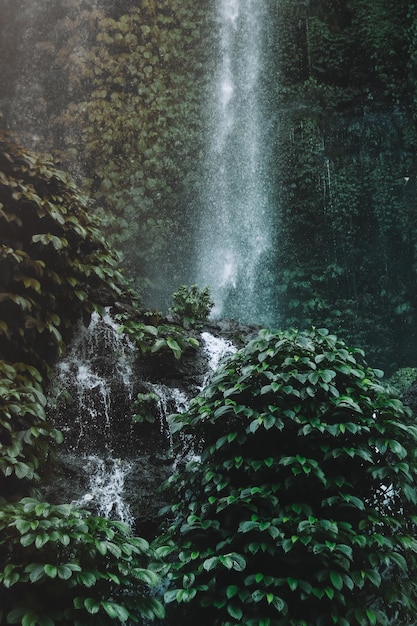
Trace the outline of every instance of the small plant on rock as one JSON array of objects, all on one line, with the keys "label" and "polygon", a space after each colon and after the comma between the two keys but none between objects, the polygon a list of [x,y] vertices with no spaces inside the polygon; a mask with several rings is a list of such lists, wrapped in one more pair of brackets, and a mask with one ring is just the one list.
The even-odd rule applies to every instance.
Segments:
[{"label": "small plant on rock", "polygon": [[180,285],[172,297],[173,303],[172,311],[176,314],[180,316],[185,325],[194,325],[206,321],[214,304],[211,299],[210,290],[206,287],[200,290],[197,285],[188,286]]},{"label": "small plant on rock", "polygon": [[217,626],[328,626],[408,624],[416,613],[417,496],[415,487],[417,472],[417,430],[406,407],[379,382],[382,372],[365,367],[361,350],[349,348],[324,328],[307,332],[283,332],[261,331],[259,336],[220,367],[207,388],[193,402],[187,414],[172,417],[172,425],[183,433],[192,432],[201,443],[201,459],[193,460],[170,483],[178,503],[171,508],[173,522],[168,530],[174,557],[171,585],[165,600],[180,606],[181,623]]}]

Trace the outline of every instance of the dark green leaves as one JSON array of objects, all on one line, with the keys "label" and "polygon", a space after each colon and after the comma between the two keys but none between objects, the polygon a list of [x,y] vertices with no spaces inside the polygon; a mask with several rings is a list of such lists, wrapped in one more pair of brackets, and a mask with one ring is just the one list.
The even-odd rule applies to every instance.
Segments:
[{"label": "dark green leaves", "polygon": [[[30,623],[43,624],[46,619],[53,625],[62,621],[64,615],[73,622],[93,623],[88,616],[98,615],[101,624],[123,623],[127,620],[137,621],[144,616],[150,619],[163,617],[164,610],[157,598],[149,598],[147,590],[156,586],[161,580],[156,572],[144,566],[154,555],[147,541],[138,537],[132,537],[126,524],[95,517],[90,514],[67,505],[53,505],[27,497],[15,505],[5,505],[0,510],[0,546],[2,553],[10,552],[11,563],[4,563],[0,569],[0,582],[8,592],[2,594],[2,605],[9,623]],[[30,584],[37,601],[31,604]]]},{"label": "dark green leaves", "polygon": [[[380,605],[401,608],[404,596],[410,593],[409,578],[414,570],[416,522],[402,511],[417,514],[415,489],[417,436],[406,408],[381,385],[375,373],[360,362],[361,353],[347,349],[343,342],[323,330],[307,332],[283,332],[261,331],[259,336],[218,369],[210,384],[180,418],[184,429],[203,442],[202,462],[192,464],[171,483],[178,501],[169,535],[174,545],[179,544],[179,556],[172,566],[174,592],[169,598],[188,602],[190,623],[197,622],[200,609],[211,608],[219,623],[270,624],[274,623],[326,624],[330,618],[335,624],[386,623],[386,615],[372,607],[356,616],[357,608],[373,596]],[[391,569],[402,576],[398,592],[396,579],[384,576]],[[192,575],[192,593],[181,581]],[[242,561],[232,557],[234,550]]]}]

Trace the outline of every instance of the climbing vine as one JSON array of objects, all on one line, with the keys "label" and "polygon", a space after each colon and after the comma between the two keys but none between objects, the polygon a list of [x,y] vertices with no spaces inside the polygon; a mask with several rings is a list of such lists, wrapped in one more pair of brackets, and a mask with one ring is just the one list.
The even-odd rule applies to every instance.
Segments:
[{"label": "climbing vine", "polygon": [[282,2],[274,17],[284,50],[277,53],[277,84],[271,114],[276,120],[277,144],[276,176],[277,202],[280,223],[276,297],[281,303],[281,324],[286,327],[305,327],[310,324],[325,325],[357,344],[364,346],[370,359],[390,372],[399,365],[413,363],[416,357],[413,340],[416,311],[414,283],[416,225],[413,206],[416,180],[415,153],[416,139],[413,90],[409,83],[416,15],[414,5],[404,2],[393,3],[382,1],[337,3],[322,1],[307,3]]}]

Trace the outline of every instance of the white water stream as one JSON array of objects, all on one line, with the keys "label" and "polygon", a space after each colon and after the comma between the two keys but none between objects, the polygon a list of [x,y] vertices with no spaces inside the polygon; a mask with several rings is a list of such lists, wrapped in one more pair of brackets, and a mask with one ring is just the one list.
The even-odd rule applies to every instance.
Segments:
[{"label": "white water stream", "polygon": [[[118,332],[118,326],[108,312],[104,317],[94,314],[88,327],[81,326],[66,357],[58,365],[49,398],[50,410],[65,437],[65,449],[60,458],[65,478],[54,487],[59,491],[65,490],[65,496],[77,506],[89,508],[99,515],[121,520],[131,525],[135,524],[135,513],[131,505],[136,493],[145,489],[141,477],[165,466],[168,473],[175,467],[179,459],[173,457],[170,452],[173,448],[168,415],[186,412],[190,399],[184,390],[173,384],[143,380],[135,367],[135,348],[127,338]],[[201,335],[201,344],[207,359],[207,372],[203,385],[207,383],[210,375],[218,366],[222,358],[233,353],[236,349],[231,342],[204,331]],[[155,398],[154,414],[158,422],[154,427],[135,423],[134,416],[138,389],[151,392]],[[194,441],[184,438],[180,457],[190,459],[193,454]],[[152,498],[152,493],[144,496]]]},{"label": "white water stream", "polygon": [[208,109],[207,133],[210,138],[207,146],[206,181],[198,241],[198,284],[210,286],[215,303],[214,316],[233,317],[246,321],[263,321],[268,315],[268,295],[264,282],[265,266],[272,253],[270,220],[273,214],[268,195],[267,167],[265,161],[266,130],[262,72],[264,68],[263,32],[266,28],[267,16],[266,3],[261,0],[217,0],[218,48],[214,55],[218,60],[214,75]]},{"label": "white water stream", "polygon": [[203,344],[203,348],[208,358],[209,371],[207,373],[203,382],[203,388],[207,383],[211,374],[217,369],[222,359],[235,353],[237,349],[232,342],[221,337],[217,337],[207,332],[203,332],[201,335],[201,339]]},{"label": "white water stream", "polygon": [[[76,496],[71,495],[70,478],[68,496],[75,505],[92,509],[99,515],[121,520],[130,524],[134,521],[129,502],[126,483],[139,480],[135,473],[142,470],[135,464],[142,455],[141,463],[147,463],[146,432],[140,437],[140,426],[134,424],[134,400],[139,386],[149,388],[157,397],[156,407],[159,424],[156,428],[155,443],[162,448],[153,452],[153,460],[163,453],[163,448],[169,450],[170,436],[167,417],[169,413],[186,411],[189,400],[180,389],[161,384],[153,384],[139,379],[135,367],[135,348],[128,338],[119,333],[117,324],[107,312],[103,317],[94,313],[88,328],[81,325],[67,355],[57,366],[49,398],[50,410],[57,421],[57,425],[64,434],[66,451],[63,455],[62,462],[68,476],[74,475]],[[139,448],[145,444],[145,451]]]}]

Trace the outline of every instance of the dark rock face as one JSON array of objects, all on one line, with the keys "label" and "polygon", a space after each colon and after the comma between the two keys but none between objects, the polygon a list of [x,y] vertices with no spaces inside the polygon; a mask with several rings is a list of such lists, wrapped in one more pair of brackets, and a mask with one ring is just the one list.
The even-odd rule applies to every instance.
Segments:
[{"label": "dark rock face", "polygon": [[[49,404],[49,415],[55,426],[64,433],[64,442],[57,451],[54,476],[46,481],[45,494],[51,502],[74,502],[101,515],[122,519],[130,523],[137,534],[151,539],[158,531],[158,511],[165,503],[159,488],[172,472],[175,462],[167,420],[168,414],[186,411],[189,400],[197,394],[209,374],[214,361],[210,352],[213,348],[203,341],[201,332],[195,335],[200,341],[200,349],[190,349],[178,360],[171,354],[139,355],[129,341],[117,332],[117,326],[109,315],[103,319],[94,315],[88,328],[81,327],[65,359],[58,364],[51,386]],[[239,347],[255,334],[255,327],[249,327],[233,322],[223,321],[206,325],[202,331],[206,340],[211,338],[216,350],[221,350],[224,337],[224,350],[230,349],[231,341]],[[138,402],[138,397],[146,400],[145,405]]]}]

